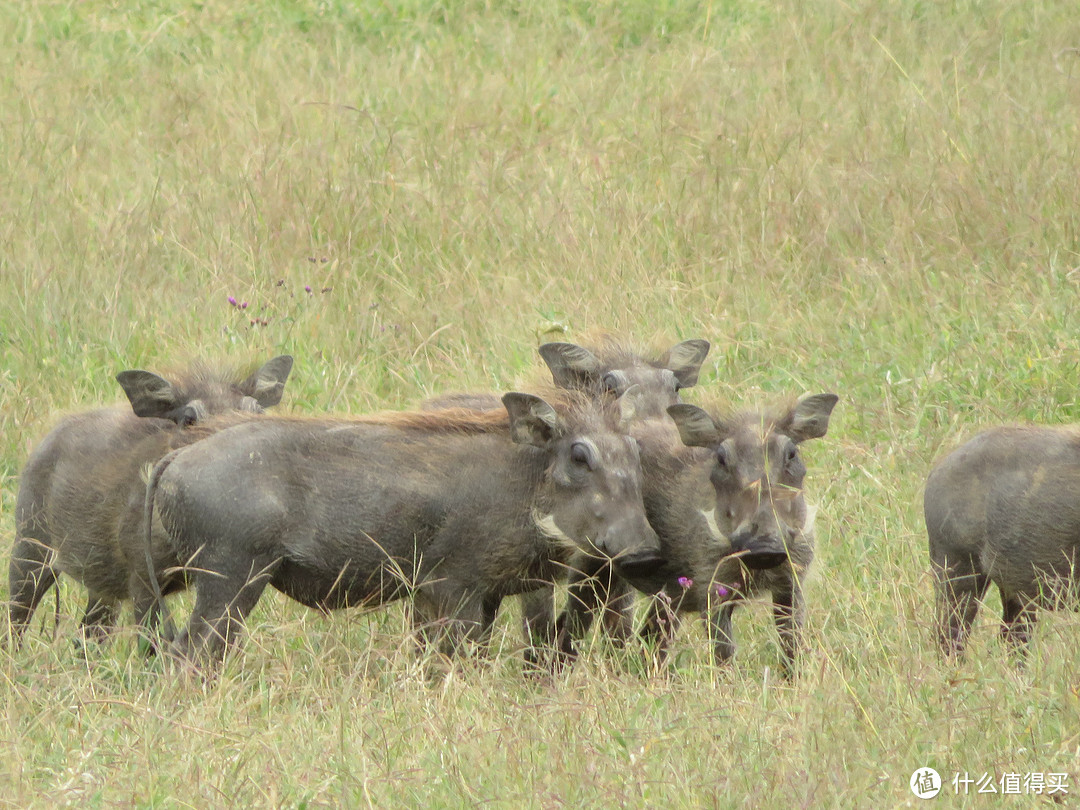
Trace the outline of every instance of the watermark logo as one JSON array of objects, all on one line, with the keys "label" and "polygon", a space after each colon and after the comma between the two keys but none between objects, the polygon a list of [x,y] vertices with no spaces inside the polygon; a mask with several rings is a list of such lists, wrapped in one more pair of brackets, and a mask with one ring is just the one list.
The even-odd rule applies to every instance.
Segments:
[{"label": "watermark logo", "polygon": [[909,784],[914,795],[921,799],[928,799],[936,797],[942,788],[942,779],[936,770],[928,767],[918,769],[912,773]]},{"label": "watermark logo", "polygon": [[[1010,772],[999,774],[985,771],[977,777],[976,772],[958,771],[953,774],[951,781],[953,795],[996,794],[1013,795],[1044,794],[1060,800],[1055,794],[1068,795],[1070,791],[1069,774],[1064,772],[1032,772],[1028,773]],[[933,799],[948,785],[935,769],[923,766],[912,773],[909,782],[912,793],[920,799]]]}]

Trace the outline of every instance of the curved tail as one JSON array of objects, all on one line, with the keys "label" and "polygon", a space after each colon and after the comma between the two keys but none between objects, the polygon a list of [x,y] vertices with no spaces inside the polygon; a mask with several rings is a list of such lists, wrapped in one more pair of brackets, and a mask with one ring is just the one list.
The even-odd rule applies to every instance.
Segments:
[{"label": "curved tail", "polygon": [[160,478],[170,464],[184,448],[182,447],[168,453],[155,464],[148,478],[144,503],[144,552],[150,586],[155,600],[156,608],[160,615],[164,628],[164,638],[169,639],[175,637],[175,627],[166,605],[155,565],[152,547],[152,537],[154,502]]}]

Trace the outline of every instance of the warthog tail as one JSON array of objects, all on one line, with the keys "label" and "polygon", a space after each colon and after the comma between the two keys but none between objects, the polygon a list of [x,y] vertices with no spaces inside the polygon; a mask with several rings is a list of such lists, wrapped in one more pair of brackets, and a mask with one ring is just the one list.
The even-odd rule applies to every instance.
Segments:
[{"label": "warthog tail", "polygon": [[175,626],[168,611],[155,568],[152,547],[152,523],[154,508],[154,502],[160,478],[169,465],[184,448],[179,448],[170,452],[156,463],[148,478],[144,504],[144,551],[150,587],[153,593],[163,627],[164,638],[169,639],[175,637]]}]

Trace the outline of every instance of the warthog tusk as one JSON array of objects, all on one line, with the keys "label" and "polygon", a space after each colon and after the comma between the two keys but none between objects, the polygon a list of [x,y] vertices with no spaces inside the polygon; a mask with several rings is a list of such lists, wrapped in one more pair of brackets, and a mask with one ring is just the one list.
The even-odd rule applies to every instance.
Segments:
[{"label": "warthog tusk", "polygon": [[726,536],[720,530],[716,517],[715,509],[702,509],[698,511],[704,519],[711,539],[717,543],[726,546],[730,546],[730,542]]},{"label": "warthog tusk", "polygon": [[552,514],[543,515],[535,509],[532,514],[533,522],[542,534],[549,539],[554,541],[558,544],[575,550],[579,550],[579,544],[577,543],[558,527]]}]

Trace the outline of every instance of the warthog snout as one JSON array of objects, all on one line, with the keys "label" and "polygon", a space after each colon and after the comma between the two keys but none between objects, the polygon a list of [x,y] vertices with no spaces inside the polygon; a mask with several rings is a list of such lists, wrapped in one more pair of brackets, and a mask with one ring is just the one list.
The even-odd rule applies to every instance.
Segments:
[{"label": "warthog snout", "polygon": [[637,577],[650,575],[657,571],[666,563],[666,559],[658,550],[646,548],[637,550],[620,556],[615,559],[615,567],[620,574],[629,577]]},{"label": "warthog snout", "polygon": [[595,544],[597,549],[602,555],[611,559],[616,570],[626,575],[645,574],[650,573],[664,562],[659,537],[642,514],[642,517],[622,519],[613,524],[603,533]]},{"label": "warthog snout", "polygon": [[732,534],[730,538],[733,552],[739,555],[740,560],[748,568],[755,570],[763,570],[777,567],[789,559],[789,550],[798,533],[789,527],[781,527],[777,530],[760,532],[756,523],[741,528]]}]

